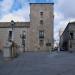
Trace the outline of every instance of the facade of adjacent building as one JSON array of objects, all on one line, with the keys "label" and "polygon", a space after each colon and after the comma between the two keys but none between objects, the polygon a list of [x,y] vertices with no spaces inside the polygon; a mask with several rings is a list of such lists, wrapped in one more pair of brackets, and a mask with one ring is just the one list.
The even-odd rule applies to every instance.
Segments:
[{"label": "facade of adjacent building", "polygon": [[67,51],[74,51],[75,49],[75,22],[71,22],[69,23],[68,23],[67,27],[65,29],[60,38],[60,49],[63,49]]},{"label": "facade of adjacent building", "polygon": [[[30,3],[30,22],[15,22],[14,34],[14,38],[13,36],[15,42],[19,47],[20,49],[22,44],[22,40],[21,36],[23,32],[24,34],[24,31],[26,36],[25,39],[25,51],[48,51],[48,46],[45,44],[49,43],[50,45],[50,49],[54,48],[53,47],[53,33],[54,17],[54,4],[52,3]],[[3,48],[5,43],[12,35],[11,22],[1,22],[0,25],[0,49],[1,49]]]}]

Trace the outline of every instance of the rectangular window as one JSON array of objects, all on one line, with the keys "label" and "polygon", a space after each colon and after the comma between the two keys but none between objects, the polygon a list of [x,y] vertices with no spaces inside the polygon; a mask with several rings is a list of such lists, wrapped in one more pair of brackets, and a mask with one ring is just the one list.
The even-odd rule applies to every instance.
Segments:
[{"label": "rectangular window", "polygon": [[40,12],[40,15],[43,16],[43,12]]},{"label": "rectangular window", "polygon": [[9,33],[8,40],[11,41],[12,39],[12,31],[9,31]]},{"label": "rectangular window", "polygon": [[44,40],[42,39],[39,40],[39,45],[42,46],[44,45]]},{"label": "rectangular window", "polygon": [[43,12],[40,12],[40,17],[43,18]]},{"label": "rectangular window", "polygon": [[70,39],[74,39],[74,33],[72,32],[70,32]]},{"label": "rectangular window", "polygon": [[39,31],[39,38],[44,38],[44,31]]},{"label": "rectangular window", "polygon": [[40,24],[43,25],[43,20],[40,20]]}]

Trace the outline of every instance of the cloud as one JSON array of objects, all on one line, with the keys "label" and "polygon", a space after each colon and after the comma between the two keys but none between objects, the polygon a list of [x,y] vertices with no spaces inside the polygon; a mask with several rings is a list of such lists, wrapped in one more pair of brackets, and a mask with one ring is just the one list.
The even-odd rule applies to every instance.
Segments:
[{"label": "cloud", "polygon": [[29,7],[24,7],[26,8],[23,8],[17,11],[12,11],[14,12],[6,14],[3,18],[2,16],[2,19],[0,21],[1,22],[6,22],[4,21],[9,22],[12,20],[21,22],[22,20],[22,22],[29,21],[30,21],[29,12],[30,12]]},{"label": "cloud", "polygon": [[13,1],[15,0],[10,1],[12,0],[3,0],[2,2],[1,0],[0,7],[0,21],[2,17],[3,17],[10,12],[11,8],[13,4]]},{"label": "cloud", "polygon": [[[8,22],[12,20],[13,19],[16,21],[29,21],[30,20],[29,17],[30,10],[28,2],[28,0],[11,0],[13,1],[9,0],[5,0],[1,3],[0,14],[0,22],[3,21],[1,22],[6,22],[7,21]],[[21,5],[21,9],[20,7]]]},{"label": "cloud", "polygon": [[58,0],[58,7],[56,8],[60,9],[60,12],[64,14],[63,15],[66,17],[64,18],[75,18],[75,8],[74,10],[75,4],[75,0],[70,1],[72,0]]},{"label": "cloud", "polygon": [[9,12],[13,4],[13,1],[15,0],[10,1],[12,0],[3,0],[2,3],[0,3],[1,8],[3,12]]},{"label": "cloud", "polygon": [[12,11],[16,11],[22,8],[23,7],[28,4],[29,0],[14,0],[13,6],[12,7]]},{"label": "cloud", "polygon": [[[18,22],[22,21],[26,21],[25,20],[23,17],[17,16],[14,14],[8,13],[10,14],[5,15],[0,21],[1,22],[6,22],[4,21],[9,22],[12,20],[17,21],[15,22],[20,21]],[[15,16],[15,17],[14,18],[14,16]]]}]

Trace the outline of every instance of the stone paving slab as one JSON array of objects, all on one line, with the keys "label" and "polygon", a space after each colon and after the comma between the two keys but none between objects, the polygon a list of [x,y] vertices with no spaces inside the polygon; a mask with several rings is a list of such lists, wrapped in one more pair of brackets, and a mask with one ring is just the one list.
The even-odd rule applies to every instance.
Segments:
[{"label": "stone paving slab", "polygon": [[50,54],[47,52],[27,52],[25,53],[24,53],[19,56],[13,60],[9,62],[1,63],[0,64],[0,75],[75,75],[75,53],[62,52],[56,53],[58,52],[52,52],[54,53]]}]

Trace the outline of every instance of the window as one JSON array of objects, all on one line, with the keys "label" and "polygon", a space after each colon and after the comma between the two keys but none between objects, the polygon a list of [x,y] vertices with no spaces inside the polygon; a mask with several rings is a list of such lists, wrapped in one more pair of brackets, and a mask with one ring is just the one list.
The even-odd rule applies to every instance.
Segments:
[{"label": "window", "polygon": [[74,39],[74,35],[73,32],[70,32],[70,39]]},{"label": "window", "polygon": [[22,39],[26,39],[26,32],[24,31],[22,31],[21,37]]},{"label": "window", "polygon": [[40,12],[40,15],[43,16],[43,12]]},{"label": "window", "polygon": [[39,45],[42,46],[44,45],[44,40],[42,39],[40,40],[39,41]]},{"label": "window", "polygon": [[40,24],[43,25],[43,20],[40,20]]},{"label": "window", "polygon": [[51,46],[51,43],[46,43],[46,46]]},{"label": "window", "polygon": [[39,31],[39,38],[44,38],[44,31]]},{"label": "window", "polygon": [[40,12],[40,15],[42,19],[43,17],[43,12]]},{"label": "window", "polygon": [[12,39],[12,31],[9,31],[9,33],[8,40],[11,41]]}]

